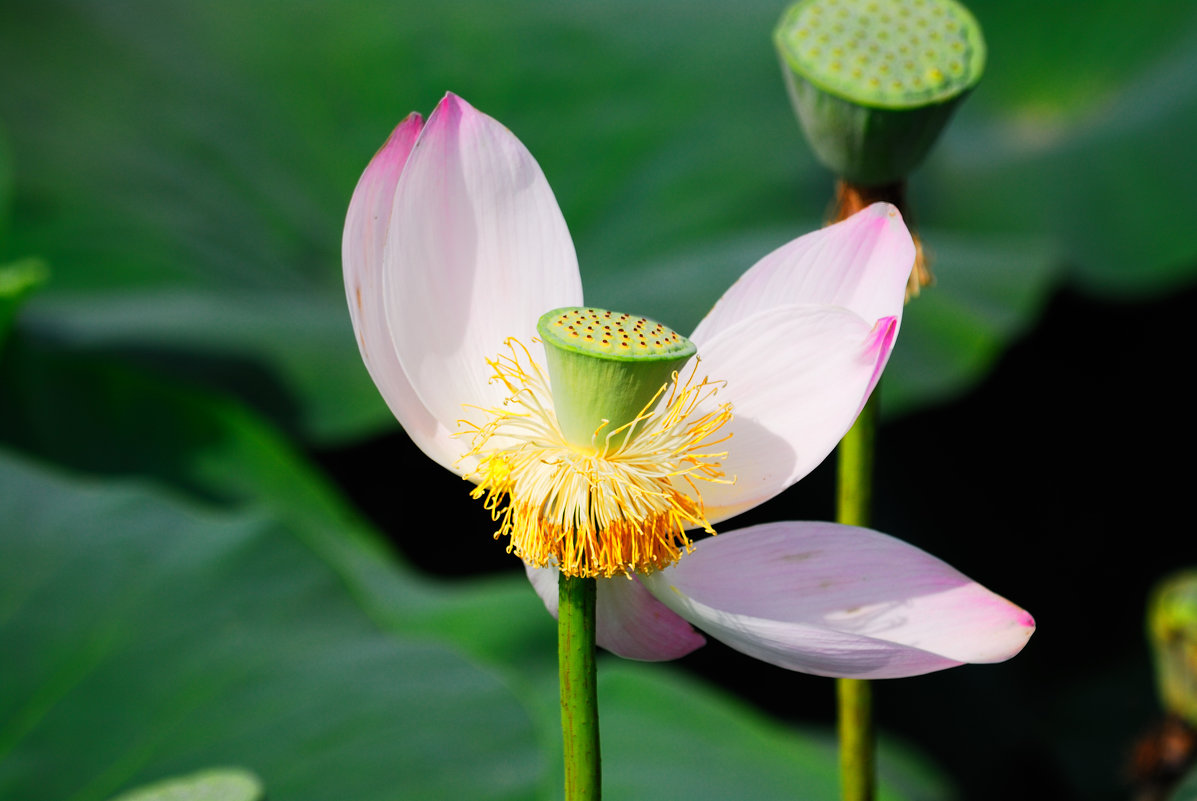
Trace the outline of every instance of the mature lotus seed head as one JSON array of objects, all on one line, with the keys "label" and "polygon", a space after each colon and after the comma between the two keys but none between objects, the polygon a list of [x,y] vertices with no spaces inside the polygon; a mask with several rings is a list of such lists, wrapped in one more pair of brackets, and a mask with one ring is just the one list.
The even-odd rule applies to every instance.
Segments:
[{"label": "mature lotus seed head", "polygon": [[966,8],[951,0],[807,0],[791,6],[777,30],[778,46],[793,69],[822,89],[856,103],[884,108],[906,108],[944,101],[972,87],[982,75],[986,52],[979,25]]},{"label": "mature lotus seed head", "polygon": [[984,67],[985,47],[980,27],[966,9],[952,0],[799,0],[784,13],[774,33],[787,88],[800,124],[817,158],[844,181],[859,186],[881,186],[903,181],[925,157],[954,110],[980,78]]},{"label": "mature lotus seed head", "polygon": [[[537,331],[544,344],[556,416],[562,432],[568,441],[582,448],[600,447],[606,436],[635,420],[652,404],[677,371],[697,352],[689,340],[666,326],[644,317],[593,308],[561,308],[545,313],[538,322]],[[624,436],[631,435],[632,428],[626,428]]]},{"label": "mature lotus seed head", "polygon": [[593,308],[568,308],[555,310],[543,316],[537,330],[547,344],[550,340],[554,346],[602,358],[638,360],[645,359],[653,360],[687,358],[695,353],[695,348],[689,340],[662,324],[644,317]]}]

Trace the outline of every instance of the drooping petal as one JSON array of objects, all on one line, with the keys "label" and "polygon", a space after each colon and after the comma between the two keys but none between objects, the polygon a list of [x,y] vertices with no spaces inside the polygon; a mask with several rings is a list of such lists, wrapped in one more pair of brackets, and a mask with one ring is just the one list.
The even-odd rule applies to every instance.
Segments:
[{"label": "drooping petal", "polygon": [[382,291],[383,257],[396,186],[423,123],[421,115],[413,113],[400,123],[371,161],[359,180],[348,208],[342,243],[343,272],[351,319],[360,352],[367,369],[388,406],[417,445],[433,459],[443,464],[452,462],[460,451],[460,445],[449,437],[450,432],[440,425],[418,398],[399,362],[385,316]]},{"label": "drooping petal", "polygon": [[731,439],[718,447],[727,451],[722,468],[732,484],[701,484],[706,515],[713,523],[752,508],[784,490],[823,461],[852,424],[871,391],[891,349],[898,321],[891,317],[869,322],[848,309],[826,306],[776,306],[757,313],[718,333],[699,351],[699,372],[727,384],[711,401],[731,402],[734,416],[720,433],[732,433]]},{"label": "drooping petal", "polygon": [[878,202],[843,221],[795,239],[762,258],[730,287],[690,336],[702,352],[706,343],[722,332],[758,312],[781,305],[823,305],[847,308],[871,324],[884,317],[893,317],[900,323],[907,279],[912,268],[915,252],[912,239],[896,207]]},{"label": "drooping petal", "polygon": [[499,356],[507,337],[517,337],[530,348],[538,317],[552,307],[581,304],[582,294],[574,247],[559,208],[538,163],[509,130],[450,93],[441,101],[420,134],[398,184],[387,237],[383,283],[386,316],[403,367],[421,401],[440,424],[452,431],[467,413],[462,404],[495,406],[504,395],[503,386],[489,384],[491,372],[486,360]]},{"label": "drooping petal", "polygon": [[922,550],[876,531],[827,523],[784,523],[762,525],[723,534],[697,543],[695,550],[672,567],[641,579],[649,590],[678,614],[712,636],[749,655],[786,668],[827,677],[886,678],[916,675],[962,664],[1005,661],[1020,651],[1035,628],[1028,614]]},{"label": "drooping petal", "polygon": [[[648,592],[637,578],[597,579],[596,604],[596,638],[599,645],[624,658],[648,661],[671,660],[685,655],[705,644],[705,638]],[[551,614],[556,618],[558,606],[558,571],[553,567],[537,568],[525,565],[529,580]]]}]

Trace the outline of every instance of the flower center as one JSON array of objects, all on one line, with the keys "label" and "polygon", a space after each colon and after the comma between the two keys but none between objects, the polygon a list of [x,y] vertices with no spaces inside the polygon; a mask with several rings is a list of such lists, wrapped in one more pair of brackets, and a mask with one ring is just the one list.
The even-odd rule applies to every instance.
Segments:
[{"label": "flower center", "polygon": [[487,422],[471,426],[471,454],[479,460],[469,478],[477,483],[471,497],[482,498],[499,526],[496,537],[509,537],[508,549],[534,566],[554,565],[569,576],[608,577],[635,572],[650,572],[673,564],[691,545],[685,530],[698,527],[713,533],[704,513],[699,482],[724,481],[720,463],[725,454],[713,450],[731,435],[716,436],[731,416],[730,405],[711,402],[720,384],[704,378],[696,381],[697,361],[684,381],[675,372],[694,354],[694,345],[674,331],[651,320],[597,309],[564,309],[547,313],[537,326],[548,357],[548,376],[533,360],[528,350],[514,340],[507,341],[508,352],[488,362],[509,393],[501,408],[486,409]]},{"label": "flower center", "polygon": [[582,448],[594,447],[599,428],[614,429],[635,418],[673,376],[697,351],[689,340],[663,325],[647,318],[592,308],[564,308],[545,313],[538,322],[538,332],[544,344],[558,422],[567,440]]}]

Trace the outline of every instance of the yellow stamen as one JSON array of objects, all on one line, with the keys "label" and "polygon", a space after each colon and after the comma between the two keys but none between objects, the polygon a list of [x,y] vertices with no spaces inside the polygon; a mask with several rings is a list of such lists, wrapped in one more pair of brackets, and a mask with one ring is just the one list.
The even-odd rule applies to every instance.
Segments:
[{"label": "yellow stamen", "polygon": [[499,527],[494,537],[509,537],[508,550],[534,566],[554,565],[570,576],[604,577],[657,570],[675,563],[692,545],[685,530],[699,528],[714,534],[704,512],[699,481],[726,483],[719,465],[727,453],[711,451],[731,436],[714,437],[732,417],[730,404],[724,403],[704,413],[698,407],[715,395],[720,383],[695,378],[697,363],[687,379],[663,386],[635,419],[608,432],[606,420],[594,433],[589,448],[569,444],[557,425],[547,379],[520,342],[507,340],[508,353],[488,362],[509,393],[501,408],[483,409],[489,419],[481,425],[465,423],[473,440],[466,456],[478,457],[477,465],[467,477],[477,483],[470,497],[481,498]]}]

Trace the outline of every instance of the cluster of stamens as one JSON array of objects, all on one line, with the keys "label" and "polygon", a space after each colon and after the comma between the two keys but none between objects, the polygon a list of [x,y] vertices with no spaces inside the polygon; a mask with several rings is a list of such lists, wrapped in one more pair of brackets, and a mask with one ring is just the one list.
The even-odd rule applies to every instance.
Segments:
[{"label": "cluster of stamens", "polygon": [[605,577],[657,570],[672,564],[691,546],[687,529],[712,530],[704,511],[699,482],[726,482],[719,464],[726,454],[713,451],[731,435],[718,435],[731,416],[730,404],[712,402],[719,385],[706,379],[695,380],[696,362],[688,378],[662,387],[636,418],[621,425],[600,427],[589,448],[568,443],[557,424],[547,378],[522,344],[509,339],[506,353],[490,362],[494,381],[502,382],[508,394],[502,407],[485,409],[487,420],[480,424],[465,423],[471,446],[465,458],[478,460],[468,478],[477,484],[471,495],[483,501],[498,525],[495,538],[508,537],[508,550],[537,567],[551,565],[572,576]]}]

